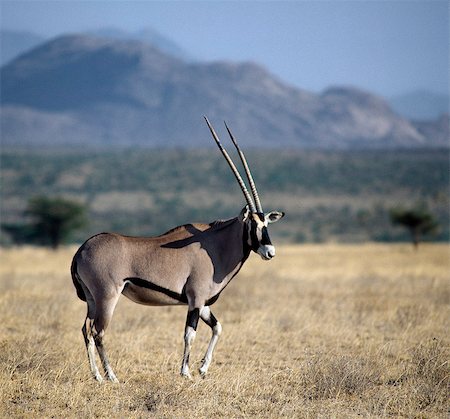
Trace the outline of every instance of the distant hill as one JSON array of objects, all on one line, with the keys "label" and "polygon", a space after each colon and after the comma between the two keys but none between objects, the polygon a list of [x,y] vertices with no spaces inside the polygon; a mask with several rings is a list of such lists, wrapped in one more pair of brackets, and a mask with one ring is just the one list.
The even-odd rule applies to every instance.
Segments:
[{"label": "distant hill", "polygon": [[224,118],[248,147],[316,148],[323,149],[448,147],[448,134],[428,137],[429,130],[422,130],[393,111],[384,99],[353,87],[333,87],[318,95],[288,85],[254,63],[213,62],[209,63],[188,63],[141,41],[127,41],[80,35],[60,37],[41,45],[2,68],[2,141],[5,146],[76,146],[83,145],[110,146],[199,147],[212,144],[201,116],[206,114],[218,126]]},{"label": "distant hill", "polygon": [[439,118],[444,114],[450,114],[449,103],[450,98],[448,94],[439,94],[423,90],[419,90],[392,97],[389,102],[394,110],[406,118],[417,120],[431,120]]},{"label": "distant hill", "polygon": [[[173,41],[151,28],[145,28],[135,32],[129,32],[112,27],[102,28],[86,32],[86,35],[114,40],[137,40],[154,46],[166,53],[185,60],[192,60],[191,56]],[[48,41],[48,39],[40,35],[30,32],[10,30],[0,30],[1,47],[0,52],[0,67],[13,59],[44,42]]]},{"label": "distant hill", "polygon": [[0,30],[0,66],[2,66],[26,51],[31,49],[44,41],[44,38],[36,34],[30,32],[6,30]]},{"label": "distant hill", "polygon": [[449,131],[450,133],[449,124],[449,114],[442,114],[440,118],[432,121],[413,121],[414,125],[418,131],[422,135],[427,138],[433,138],[437,143],[448,144],[449,140]]},{"label": "distant hill", "polygon": [[112,27],[110,28],[103,28],[87,32],[87,35],[115,40],[120,40],[125,41],[132,40],[144,42],[158,48],[163,52],[173,56],[187,61],[192,60],[192,57],[178,45],[174,42],[153,29],[148,27],[135,32],[128,32],[117,28]]}]

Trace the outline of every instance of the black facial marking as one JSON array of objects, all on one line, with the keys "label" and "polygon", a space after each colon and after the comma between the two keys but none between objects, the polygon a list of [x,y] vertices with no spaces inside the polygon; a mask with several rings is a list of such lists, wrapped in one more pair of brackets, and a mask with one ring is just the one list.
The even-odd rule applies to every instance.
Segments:
[{"label": "black facial marking", "polygon": [[193,310],[188,312],[186,323],[186,327],[190,326],[191,327],[195,330],[197,329],[197,327],[200,315],[200,311],[199,308],[194,308]]},{"label": "black facial marking", "polygon": [[249,253],[251,249],[248,243],[249,241],[248,229],[246,225],[244,225],[243,232],[243,244],[244,254],[248,254]]},{"label": "black facial marking", "polygon": [[256,213],[256,214],[260,220],[260,221],[264,222],[265,221],[265,217],[264,213]]},{"label": "black facial marking", "polygon": [[257,225],[256,221],[252,220],[251,223],[250,233],[251,243],[252,250],[256,252],[258,250],[259,246],[259,241],[256,233],[257,229]]},{"label": "black facial marking", "polygon": [[269,235],[268,236],[268,231],[267,227],[263,227],[262,230],[262,235],[261,244],[264,245],[271,245],[271,241]]}]

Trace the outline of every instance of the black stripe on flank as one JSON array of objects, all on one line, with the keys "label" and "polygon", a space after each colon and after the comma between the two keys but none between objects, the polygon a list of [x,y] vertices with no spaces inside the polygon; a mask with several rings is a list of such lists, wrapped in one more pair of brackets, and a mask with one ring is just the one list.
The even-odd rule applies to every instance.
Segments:
[{"label": "black stripe on flank", "polygon": [[222,289],[219,293],[209,299],[205,302],[205,306],[209,306],[215,303],[219,297],[221,292],[224,290]]},{"label": "black stripe on flank", "polygon": [[178,301],[183,303],[187,303],[187,297],[185,293],[180,294],[171,290],[165,288],[144,279],[135,277],[134,277],[124,279],[136,286],[152,290],[158,292],[162,293]]}]

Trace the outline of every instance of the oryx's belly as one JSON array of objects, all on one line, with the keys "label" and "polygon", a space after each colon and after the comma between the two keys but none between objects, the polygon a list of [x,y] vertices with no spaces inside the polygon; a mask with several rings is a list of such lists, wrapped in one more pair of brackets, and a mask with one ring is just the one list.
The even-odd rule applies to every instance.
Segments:
[{"label": "oryx's belly", "polygon": [[179,293],[160,286],[146,280],[139,278],[128,278],[122,293],[124,295],[128,298],[137,303],[147,305],[169,305],[186,304],[187,302],[186,295],[183,293]]}]

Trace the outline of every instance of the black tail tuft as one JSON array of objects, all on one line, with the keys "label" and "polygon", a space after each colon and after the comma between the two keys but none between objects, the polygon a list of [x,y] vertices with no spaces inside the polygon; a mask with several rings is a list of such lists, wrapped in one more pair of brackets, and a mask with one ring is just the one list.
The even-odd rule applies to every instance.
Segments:
[{"label": "black tail tuft", "polygon": [[77,295],[82,301],[86,301],[86,296],[80,282],[81,280],[77,272],[77,264],[76,260],[78,253],[76,253],[72,261],[71,268],[71,274],[73,282],[74,285],[76,289]]}]

